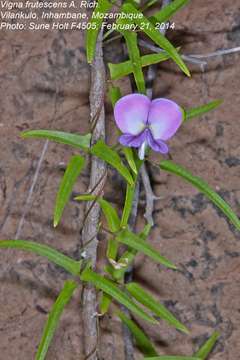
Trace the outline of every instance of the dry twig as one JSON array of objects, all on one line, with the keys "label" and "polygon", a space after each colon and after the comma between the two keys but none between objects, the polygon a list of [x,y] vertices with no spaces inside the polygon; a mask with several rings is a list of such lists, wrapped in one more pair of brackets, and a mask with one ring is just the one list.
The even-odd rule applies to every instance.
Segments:
[{"label": "dry twig", "polygon": [[153,213],[154,209],[154,203],[155,201],[160,199],[160,197],[157,197],[154,193],[152,189],[152,188],[148,172],[145,164],[143,164],[140,171],[143,184],[145,192],[146,198],[146,203],[145,212],[144,216],[149,224],[152,226],[154,225]]},{"label": "dry twig", "polygon": [[[181,55],[182,59],[186,61],[187,62],[198,65],[202,68],[202,66],[204,66],[208,64],[207,59],[213,58],[240,52],[240,47],[233,47],[235,48],[228,49],[224,49],[209,53],[203,54],[183,54]],[[160,48],[156,46],[151,44],[147,41],[140,39],[138,43],[141,46],[156,53],[160,53],[164,51]]]}]

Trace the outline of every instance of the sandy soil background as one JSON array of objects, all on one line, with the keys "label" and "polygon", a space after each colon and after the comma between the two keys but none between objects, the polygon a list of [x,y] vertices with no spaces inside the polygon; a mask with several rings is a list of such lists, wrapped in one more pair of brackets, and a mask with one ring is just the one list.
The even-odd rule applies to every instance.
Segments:
[{"label": "sandy soil background", "polygon": [[[51,245],[74,257],[79,243],[79,232],[83,215],[83,207],[72,200],[65,213],[61,224],[55,231],[52,226],[53,205],[58,184],[63,173],[62,166],[74,152],[68,147],[35,140],[23,140],[19,138],[20,131],[28,129],[48,128],[83,133],[88,130],[88,116],[89,67],[86,63],[82,32],[10,32],[0,31],[0,227],[2,239],[23,238]],[[221,332],[221,338],[210,359],[215,360],[238,360],[240,349],[240,304],[240,236],[208,200],[189,185],[171,175],[167,175],[150,168],[150,172],[156,194],[162,197],[156,204],[154,229],[151,236],[151,243],[180,267],[180,271],[176,272],[166,270],[144,257],[139,256],[136,263],[134,278],[139,281],[158,298],[191,329],[190,336],[183,335],[163,324],[158,327],[151,328],[141,323],[153,339],[161,354],[176,354],[191,355],[215,328]],[[166,63],[158,67],[158,75],[154,87],[154,97],[166,96],[173,99],[186,108],[198,105],[216,98],[224,98],[224,103],[220,109],[185,125],[171,143],[171,154],[174,160],[206,179],[231,205],[239,215],[240,188],[239,183],[240,147],[239,143],[240,89],[239,54],[210,61],[204,73],[197,67],[191,67],[192,79],[186,79],[175,66]],[[47,314],[68,275],[60,269],[35,255],[14,251],[1,250],[0,255],[0,358],[6,360],[33,360]],[[240,46],[240,4],[233,0],[205,1],[194,0],[175,17],[176,29],[168,34],[171,40],[181,46],[184,53],[205,53],[219,49]],[[77,292],[65,312],[47,358],[51,360],[83,360],[79,296]],[[123,359],[120,321],[106,316],[101,322],[101,359]],[[112,172],[110,179],[114,186],[107,188],[106,195],[111,201],[122,204],[122,183],[118,183]],[[77,192],[85,191],[88,181],[88,168],[86,168],[76,187]],[[31,201],[27,202],[29,191],[42,155],[43,159]],[[114,137],[111,108],[107,102],[108,139]],[[105,50],[111,58],[120,56],[109,47]],[[129,81],[123,80],[124,93],[129,93]],[[142,358],[136,351],[136,358]]]}]

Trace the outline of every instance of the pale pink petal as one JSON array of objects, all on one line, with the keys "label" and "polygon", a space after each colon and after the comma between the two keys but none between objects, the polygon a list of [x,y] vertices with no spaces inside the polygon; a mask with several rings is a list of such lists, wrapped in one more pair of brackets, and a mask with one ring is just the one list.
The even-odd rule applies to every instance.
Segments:
[{"label": "pale pink petal", "polygon": [[183,118],[183,113],[181,108],[174,102],[170,100],[163,98],[159,98],[152,101],[151,104],[149,113],[148,118],[148,124],[153,136],[154,140],[167,140],[171,138],[176,132],[180,126],[182,122]]},{"label": "pale pink petal", "polygon": [[140,134],[143,130],[147,122],[149,109],[151,102],[146,95],[139,94],[131,94],[121,98],[115,105],[114,110],[114,115],[116,123],[118,127],[122,132],[127,134],[136,135]]}]

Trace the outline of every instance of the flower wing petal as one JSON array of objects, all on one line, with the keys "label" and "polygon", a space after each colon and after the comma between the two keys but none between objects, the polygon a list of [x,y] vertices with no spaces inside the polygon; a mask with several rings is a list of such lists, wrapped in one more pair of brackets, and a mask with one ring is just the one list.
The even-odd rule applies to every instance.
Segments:
[{"label": "flower wing petal", "polygon": [[154,151],[159,152],[163,154],[167,154],[169,151],[169,149],[167,145],[164,141],[160,140],[154,140],[154,139],[151,133],[149,131],[148,138],[148,144]]},{"label": "flower wing petal", "polygon": [[119,137],[119,141],[123,146],[134,147],[140,147],[145,140],[147,139],[147,135],[146,130],[136,136],[129,134],[124,134]]},{"label": "flower wing petal", "polygon": [[148,123],[152,133],[154,140],[167,140],[171,138],[176,132],[180,126],[182,122],[183,118],[183,112],[181,108],[173,101],[163,98],[159,98],[152,101],[151,104],[149,113],[148,118]]},{"label": "flower wing petal", "polygon": [[143,130],[147,122],[149,110],[151,102],[146,95],[139,94],[131,94],[121,98],[115,105],[114,110],[114,115],[116,123],[118,127],[122,132],[127,134],[136,135],[140,134]]}]

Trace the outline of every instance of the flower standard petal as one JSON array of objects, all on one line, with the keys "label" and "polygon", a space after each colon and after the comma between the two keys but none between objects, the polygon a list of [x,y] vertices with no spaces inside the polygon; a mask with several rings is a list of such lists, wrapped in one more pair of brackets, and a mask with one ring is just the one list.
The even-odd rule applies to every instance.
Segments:
[{"label": "flower standard petal", "polygon": [[183,118],[183,112],[181,108],[174,102],[170,100],[162,98],[152,100],[148,117],[148,124],[154,139],[155,140],[167,140],[171,138],[176,132],[180,126],[182,122]]},{"label": "flower standard petal", "polygon": [[137,135],[141,133],[144,129],[147,123],[148,116],[149,110],[151,103],[147,96],[140,94],[131,94],[121,98],[115,105],[114,110],[114,115],[116,123],[119,129],[124,133],[131,135]]}]

